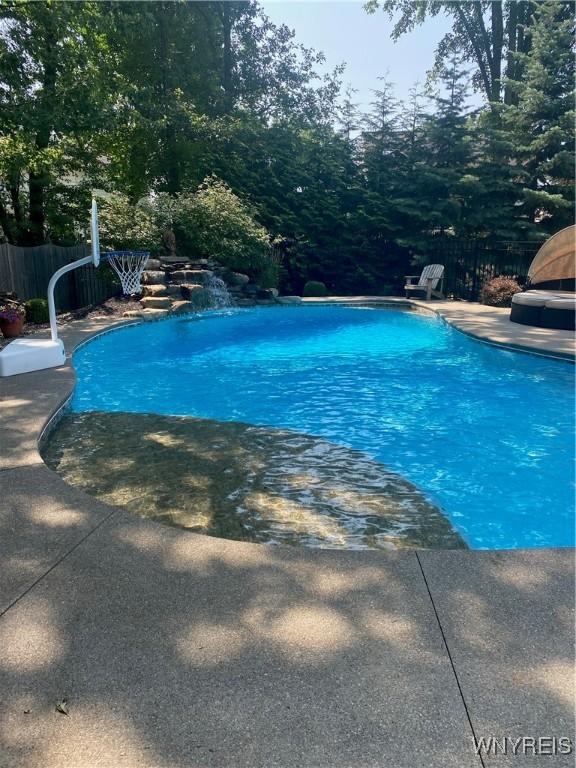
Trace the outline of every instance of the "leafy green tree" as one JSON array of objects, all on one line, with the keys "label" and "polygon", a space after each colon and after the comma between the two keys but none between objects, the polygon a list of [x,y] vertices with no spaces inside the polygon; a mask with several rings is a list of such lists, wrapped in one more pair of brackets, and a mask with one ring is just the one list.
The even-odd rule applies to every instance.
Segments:
[{"label": "leafy green tree", "polygon": [[173,194],[181,191],[184,179],[192,168],[198,168],[193,184],[199,183],[209,168],[209,144],[218,130],[216,118],[223,112],[222,67],[222,33],[218,10],[220,3],[160,2],[147,3],[118,3],[110,6],[111,20],[109,39],[121,87],[117,121],[112,125],[111,138],[106,153],[110,160],[109,179],[114,186],[121,186],[136,201],[152,189],[163,190]]},{"label": "leafy green tree", "polygon": [[245,271],[256,277],[269,266],[270,256],[270,238],[266,229],[257,223],[250,208],[223,182],[215,177],[207,177],[194,194],[182,193],[177,197],[174,224],[177,241],[185,252],[207,258],[213,258],[231,269]]},{"label": "leafy green tree", "polygon": [[110,250],[149,250],[153,252],[159,251],[162,241],[162,229],[158,220],[147,201],[143,201],[139,204],[133,204],[127,196],[119,193],[98,196],[100,241],[103,249]]},{"label": "leafy green tree", "polygon": [[[34,244],[44,242],[47,237],[62,233],[52,231],[46,215],[49,207],[54,212],[62,210],[62,204],[79,196],[75,178],[81,172],[84,178],[98,173],[95,144],[110,111],[111,97],[107,75],[108,51],[104,30],[105,26],[104,9],[97,3],[60,3],[48,2],[24,3],[8,0],[0,8],[0,105],[3,115],[0,130],[0,220],[5,236],[16,242]],[[60,221],[58,225],[66,230],[66,222]]]},{"label": "leafy green tree", "polygon": [[530,41],[526,34],[535,4],[529,0],[474,0],[461,2],[457,0],[368,0],[365,5],[368,12],[373,13],[380,7],[392,18],[399,13],[393,32],[393,38],[397,39],[425,21],[427,17],[445,14],[453,18],[452,30],[441,41],[437,50],[436,67],[439,71],[447,57],[455,53],[464,56],[466,60],[475,63],[474,86],[483,92],[488,102],[500,102],[504,96],[508,104],[512,97],[509,91],[504,92],[502,86],[504,76],[517,77],[520,73],[520,61],[513,56],[517,52],[527,52]]}]

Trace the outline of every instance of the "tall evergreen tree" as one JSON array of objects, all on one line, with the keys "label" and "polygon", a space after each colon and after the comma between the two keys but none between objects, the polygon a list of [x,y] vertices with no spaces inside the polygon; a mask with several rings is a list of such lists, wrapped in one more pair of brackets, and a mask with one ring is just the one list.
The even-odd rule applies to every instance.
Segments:
[{"label": "tall evergreen tree", "polygon": [[515,159],[527,177],[523,192],[523,216],[540,224],[542,234],[551,233],[573,222],[574,202],[574,124],[575,112],[574,21],[572,4],[561,2],[541,2],[535,7],[533,21],[530,29],[531,45],[529,52],[515,54],[523,73],[522,78],[510,81],[509,86],[515,95],[516,104],[509,106],[504,113],[505,126],[516,145]]},{"label": "tall evergreen tree", "polygon": [[468,134],[468,114],[466,108],[468,88],[468,72],[463,69],[461,60],[453,55],[440,72],[440,80],[442,87],[433,98],[435,109],[434,116],[427,122],[424,140],[427,148],[429,160],[422,180],[430,208],[428,213],[431,228],[435,231],[443,232],[450,231],[458,235],[464,226],[466,197],[462,184],[471,163],[472,153],[470,138]]}]

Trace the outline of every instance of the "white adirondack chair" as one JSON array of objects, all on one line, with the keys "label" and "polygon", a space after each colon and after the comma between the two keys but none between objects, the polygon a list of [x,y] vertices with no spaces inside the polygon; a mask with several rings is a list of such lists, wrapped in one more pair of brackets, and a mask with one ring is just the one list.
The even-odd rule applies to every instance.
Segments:
[{"label": "white adirondack chair", "polygon": [[[422,295],[428,302],[432,297],[441,299],[444,298],[442,291],[442,287],[444,271],[444,266],[439,264],[432,264],[424,267],[420,276],[406,276],[405,292],[406,298]],[[418,278],[418,284],[412,283]],[[440,288],[437,287],[440,282]]]}]

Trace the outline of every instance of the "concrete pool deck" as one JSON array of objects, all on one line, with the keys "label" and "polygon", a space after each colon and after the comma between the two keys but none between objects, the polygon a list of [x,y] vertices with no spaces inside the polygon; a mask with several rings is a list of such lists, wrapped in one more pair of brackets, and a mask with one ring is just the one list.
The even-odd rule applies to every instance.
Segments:
[{"label": "concrete pool deck", "polygon": [[[554,737],[574,739],[574,550],[346,552],[276,548],[200,536],[135,518],[73,489],[44,465],[36,447],[43,425],[73,389],[75,372],[67,366],[0,380],[0,563],[0,768],[187,768],[191,766],[330,768],[463,768],[494,764],[541,765]],[[467,332],[484,328],[488,341],[505,330],[502,313],[450,301],[451,307],[432,306]],[[535,739],[517,747],[519,755],[477,756],[473,737]],[[110,325],[109,319],[75,322],[61,331],[67,350]],[[532,343],[538,351],[567,351],[564,331],[544,342],[539,330],[519,326],[523,344]],[[546,758],[553,766],[573,766],[574,753]],[[68,716],[55,709],[65,699]]]}]

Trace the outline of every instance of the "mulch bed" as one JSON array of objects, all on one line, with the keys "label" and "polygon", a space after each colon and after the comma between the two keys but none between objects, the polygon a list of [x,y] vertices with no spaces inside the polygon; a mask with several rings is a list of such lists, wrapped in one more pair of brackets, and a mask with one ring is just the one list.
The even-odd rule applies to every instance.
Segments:
[{"label": "mulch bed", "polygon": [[[92,306],[69,312],[58,314],[58,327],[64,327],[78,320],[93,317],[99,317],[106,316],[112,319],[116,318],[121,319],[125,311],[142,309],[138,301],[128,298],[120,297],[122,298],[114,297],[101,304]],[[21,336],[30,336],[38,333],[47,331],[50,327],[48,323],[42,324],[25,324]],[[4,348],[12,339],[5,339],[0,334],[0,349]]]}]

